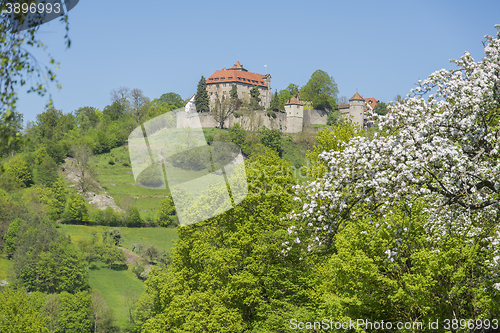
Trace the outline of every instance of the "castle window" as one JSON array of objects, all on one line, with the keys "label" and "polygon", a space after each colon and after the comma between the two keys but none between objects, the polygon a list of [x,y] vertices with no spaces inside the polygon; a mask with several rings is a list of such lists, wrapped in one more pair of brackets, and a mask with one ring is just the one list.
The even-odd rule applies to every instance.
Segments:
[{"label": "castle window", "polygon": [[220,78],[215,78],[215,81],[218,81],[219,79]]},{"label": "castle window", "polygon": [[214,79],[210,78],[209,81],[212,81]]},{"label": "castle window", "polygon": [[226,83],[225,84],[224,82],[223,87],[226,87]]},{"label": "castle window", "polygon": [[228,80],[231,80],[232,78],[233,77],[228,77]]}]

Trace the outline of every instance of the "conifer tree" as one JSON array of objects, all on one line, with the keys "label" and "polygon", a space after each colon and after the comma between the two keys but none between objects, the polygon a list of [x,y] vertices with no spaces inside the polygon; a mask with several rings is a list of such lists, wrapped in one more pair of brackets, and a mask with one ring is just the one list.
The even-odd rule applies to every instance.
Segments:
[{"label": "conifer tree", "polygon": [[234,84],[233,83],[230,93],[230,97],[232,102],[236,101],[237,100],[238,100],[237,86]]},{"label": "conifer tree", "polygon": [[279,104],[279,99],[278,94],[276,89],[274,94],[271,100],[270,106],[269,108],[270,110],[279,109],[280,105]]},{"label": "conifer tree", "polygon": [[195,102],[196,110],[199,112],[205,112],[209,111],[209,99],[208,94],[206,88],[207,88],[206,83],[206,79],[202,76],[198,84],[197,88],[197,92],[195,98]]}]

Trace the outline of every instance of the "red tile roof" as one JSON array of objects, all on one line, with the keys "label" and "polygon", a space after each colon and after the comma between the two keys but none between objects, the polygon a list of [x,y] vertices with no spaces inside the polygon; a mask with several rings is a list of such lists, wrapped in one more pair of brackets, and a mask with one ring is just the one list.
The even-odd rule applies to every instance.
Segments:
[{"label": "red tile roof", "polygon": [[[225,68],[214,73],[206,80],[206,84],[219,83],[226,83],[233,82],[242,83],[264,87],[267,87],[264,77],[265,75],[254,73],[248,72],[245,70],[239,70],[225,69]],[[238,65],[242,67],[238,61],[234,66]]]},{"label": "red tile roof", "polygon": [[284,104],[286,105],[303,105],[297,97],[292,97],[287,101],[288,102]]},{"label": "red tile roof", "polygon": [[350,107],[350,105],[348,104],[340,104],[342,105],[338,105],[337,108],[338,109],[345,109]]},{"label": "red tile roof", "polygon": [[354,96],[353,94],[353,97],[350,98],[349,101],[354,100],[359,100],[364,101],[364,100],[358,92],[356,92]]},{"label": "red tile roof", "polygon": [[379,101],[374,98],[366,98],[364,99],[366,103],[370,106],[373,110],[375,106],[376,106]]},{"label": "red tile roof", "polygon": [[238,70],[247,71],[240,63],[238,60],[237,63],[233,65],[234,66],[229,69],[231,70]]}]

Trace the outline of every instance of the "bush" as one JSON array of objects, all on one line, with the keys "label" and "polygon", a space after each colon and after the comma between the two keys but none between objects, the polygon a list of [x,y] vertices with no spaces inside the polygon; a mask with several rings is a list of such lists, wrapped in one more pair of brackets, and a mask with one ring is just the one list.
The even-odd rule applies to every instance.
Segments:
[{"label": "bush", "polygon": [[[137,179],[140,184],[147,187],[158,187],[164,184],[164,179],[163,170],[160,164],[152,164],[141,172]],[[181,155],[183,154],[178,154]]]},{"label": "bush", "polygon": [[83,223],[88,221],[88,214],[83,197],[79,196],[75,196],[68,199],[66,209],[63,214],[63,220],[70,223]]},{"label": "bush", "polygon": [[108,164],[110,165],[114,165],[115,163],[115,159],[112,157],[111,156],[108,160]]},{"label": "bush", "polygon": [[143,221],[137,208],[136,207],[132,207],[127,213],[126,222],[127,227],[140,227],[143,225]]},{"label": "bush", "polygon": [[275,129],[271,130],[266,127],[264,127],[260,129],[259,134],[260,140],[263,145],[275,151],[276,151],[281,157],[283,148],[282,147],[282,140],[281,136],[282,134],[280,131]]},{"label": "bush", "polygon": [[108,206],[107,206],[103,213],[104,222],[103,224],[110,226],[118,226],[122,225],[122,218],[119,213],[115,212],[115,211],[112,207]]},{"label": "bush", "polygon": [[145,270],[144,266],[140,264],[138,265],[137,265],[132,268],[132,272],[134,273],[136,277],[142,280],[142,276],[141,275]]}]

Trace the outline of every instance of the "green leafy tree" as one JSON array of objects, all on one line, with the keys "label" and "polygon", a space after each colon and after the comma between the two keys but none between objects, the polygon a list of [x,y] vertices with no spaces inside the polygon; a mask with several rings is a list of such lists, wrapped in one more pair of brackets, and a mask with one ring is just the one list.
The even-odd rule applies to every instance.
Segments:
[{"label": "green leafy tree", "polygon": [[119,229],[112,229],[114,230],[109,230],[104,232],[103,235],[103,242],[107,244],[107,243],[118,246],[123,240],[123,236],[120,231]]},{"label": "green leafy tree", "polygon": [[245,141],[246,136],[246,132],[241,126],[239,123],[235,123],[229,130],[231,141],[241,147],[242,147]]},{"label": "green leafy tree", "polygon": [[166,227],[173,226],[179,223],[176,218],[176,213],[174,203],[171,195],[169,195],[160,201],[158,212],[157,222],[159,226]]},{"label": "green leafy tree", "polygon": [[62,332],[83,333],[88,333],[91,329],[90,311],[91,303],[91,295],[86,291],[81,291],[73,295],[64,291],[59,295],[60,301],[58,320],[58,325],[61,329]]},{"label": "green leafy tree", "polygon": [[154,100],[154,104],[158,105],[159,106],[163,104],[165,104],[170,110],[174,110],[185,106],[185,102],[179,94],[173,92],[169,92],[164,94],[160,96],[160,98]]},{"label": "green leafy tree", "polygon": [[115,212],[115,211],[112,207],[108,206],[107,206],[103,214],[103,219],[106,225],[111,226],[120,226],[124,223],[122,223],[122,218],[119,213]]},{"label": "green leafy tree", "polygon": [[10,224],[7,232],[4,236],[4,252],[10,260],[12,258],[15,252],[17,245],[19,229],[20,229],[20,224],[21,220],[19,219],[14,219]]},{"label": "green leafy tree", "polygon": [[67,200],[67,204],[66,209],[63,215],[64,220],[71,223],[82,223],[88,221],[88,212],[83,197],[79,196],[73,196]]},{"label": "green leafy tree", "polygon": [[4,165],[5,172],[13,176],[17,183],[23,186],[28,186],[32,184],[32,173],[30,167],[24,158],[20,155],[16,155],[11,159]]},{"label": "green leafy tree", "polygon": [[82,107],[74,111],[76,119],[77,126],[83,130],[86,130],[91,127],[95,127],[98,123],[99,122],[98,109],[97,109],[93,107],[85,106],[87,107]]},{"label": "green leafy tree", "polygon": [[344,144],[354,137],[362,134],[358,125],[352,122],[348,121],[340,123],[329,128],[325,128],[318,132],[316,136],[316,140],[317,144],[315,144],[313,150],[308,150],[306,155],[310,162],[310,166],[307,170],[308,175],[314,178],[321,178],[328,169],[327,164],[320,159],[319,155],[325,151],[342,151]]},{"label": "green leafy tree", "polygon": [[[26,30],[12,34],[10,21],[4,17],[0,22],[0,44],[2,48],[0,54],[0,85],[1,89],[0,96],[0,155],[12,151],[21,139],[20,130],[19,113],[15,112],[18,99],[17,90],[24,85],[29,93],[35,93],[43,97],[47,92],[47,82],[55,82],[59,88],[52,66],[57,69],[58,63],[49,55],[50,66],[44,65],[33,56],[36,50],[46,48],[38,36],[38,30],[36,26],[31,26]],[[10,3],[6,1],[0,1],[0,12],[4,13]],[[61,18],[61,22],[65,22],[66,32],[69,32],[68,17],[65,13]],[[21,13],[15,14],[20,21],[25,20],[28,13]],[[70,45],[70,40],[67,33],[64,38],[68,49]]]},{"label": "green leafy tree", "polygon": [[299,93],[299,86],[295,84],[291,83],[287,86],[286,90],[289,91],[290,95],[290,97],[297,97]]},{"label": "green leafy tree", "polygon": [[332,126],[334,126],[343,122],[343,115],[341,111],[337,110],[332,110],[334,111],[329,112],[327,118],[327,125]]},{"label": "green leafy tree", "polygon": [[47,325],[49,332],[54,332],[58,330],[58,316],[60,305],[60,300],[58,294],[51,294],[47,295],[44,306],[43,305],[42,313],[46,315],[48,320]]},{"label": "green leafy tree", "polygon": [[336,105],[336,100],[338,92],[337,86],[333,77],[329,76],[327,72],[320,70],[316,70],[311,76],[311,77],[307,83],[301,90],[301,99],[306,101],[310,101],[315,109],[325,109],[327,108],[333,110]]},{"label": "green leafy tree", "polygon": [[387,112],[388,112],[386,103],[382,102],[378,102],[374,108],[374,112],[378,114],[383,116],[387,114]]},{"label": "green leafy tree", "polygon": [[108,305],[106,301],[100,293],[94,290],[91,293],[91,299],[90,310],[91,324],[92,332],[97,333],[102,333],[113,332],[117,330],[114,324],[115,320],[112,309]]},{"label": "green leafy tree", "polygon": [[202,76],[198,84],[195,99],[195,104],[197,112],[207,112],[210,110],[209,103],[209,98],[207,90],[206,81],[206,79]]},{"label": "green leafy tree", "polygon": [[259,134],[260,141],[264,146],[273,150],[279,154],[280,155],[281,155],[283,150],[282,141],[282,132],[276,129],[271,130],[264,126],[260,129]]},{"label": "green leafy tree", "polygon": [[337,235],[335,241],[335,253],[323,264],[318,267],[318,283],[314,293],[324,304],[322,316],[327,316],[334,321],[341,319],[370,318],[371,321],[413,322],[420,321],[426,322],[435,321],[443,322],[452,312],[468,318],[487,318],[499,312],[500,297],[491,286],[494,282],[490,279],[491,267],[483,264],[491,261],[494,254],[481,245],[463,241],[458,237],[452,237],[446,240],[438,241],[431,240],[425,228],[427,217],[424,211],[426,205],[415,198],[411,207],[401,205],[398,209],[383,216],[366,211],[366,219],[352,220]]},{"label": "green leafy tree", "polygon": [[[195,332],[211,331],[224,332],[241,332],[245,331],[278,332],[283,329],[283,324],[293,318],[310,318],[308,307],[311,303],[309,283],[313,284],[306,265],[295,252],[286,257],[281,255],[283,239],[288,237],[287,226],[281,217],[295,208],[291,188],[295,181],[289,169],[290,165],[282,160],[271,150],[266,148],[266,153],[247,161],[247,176],[249,184],[248,196],[236,207],[207,221],[179,229],[179,238],[173,251],[172,263],[167,270],[152,268],[146,281],[146,291],[153,299],[150,317],[142,328],[145,332],[157,330]],[[212,193],[200,199],[212,204],[218,192]],[[192,214],[198,214],[194,208]],[[149,311],[147,305],[143,311]]]},{"label": "green leafy tree", "polygon": [[114,263],[116,262],[120,262],[125,261],[126,257],[123,251],[117,247],[113,245],[107,244],[101,244],[99,248],[100,255],[103,262],[109,265],[109,269],[112,269]]},{"label": "green leafy tree", "polygon": [[144,223],[137,208],[133,207],[128,210],[126,217],[126,225],[129,227],[141,227]]},{"label": "green leafy tree", "polygon": [[115,121],[119,119],[120,117],[126,113],[127,109],[125,105],[120,102],[121,101],[115,100],[117,101],[112,102],[112,104],[107,106],[103,109],[103,114],[104,116],[108,116],[111,121]]},{"label": "green leafy tree", "polygon": [[58,167],[56,163],[52,157],[47,154],[39,164],[36,163],[34,167],[34,180],[35,184],[40,185],[45,185],[49,186],[58,180]]},{"label": "green leafy tree", "polygon": [[26,291],[21,288],[17,289],[12,288],[8,288],[0,292],[0,313],[2,314],[1,325],[2,332],[15,332],[38,333],[46,331],[47,317],[40,313],[35,302],[32,301],[32,297],[26,294]]}]

